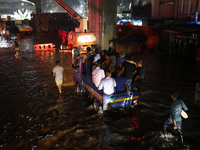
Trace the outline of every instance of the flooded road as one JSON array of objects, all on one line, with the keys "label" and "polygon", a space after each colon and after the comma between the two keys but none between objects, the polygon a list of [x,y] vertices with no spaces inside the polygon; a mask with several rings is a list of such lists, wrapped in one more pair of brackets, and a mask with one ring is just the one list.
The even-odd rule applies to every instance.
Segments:
[{"label": "flooded road", "polygon": [[[8,48],[0,48],[0,145],[0,149],[7,150],[53,150],[82,150],[87,149],[96,150],[125,150],[170,149],[199,149],[200,135],[200,108],[194,104],[196,83],[200,81],[200,62],[194,61],[189,58],[184,59],[180,59],[156,52],[144,53],[138,54],[136,57],[144,60],[144,66],[146,70],[145,78],[142,87],[142,92],[141,103],[134,108],[125,112],[119,112],[110,111],[101,116],[94,113],[92,105],[92,101],[89,100],[87,95],[77,95],[73,83],[73,75],[72,62],[75,60],[71,53],[58,53],[59,41],[57,36],[46,36],[32,35],[19,40],[21,46],[20,49],[22,53],[20,60],[13,57],[14,53],[14,49]],[[185,143],[189,146],[181,146],[177,141],[177,133],[169,126],[169,130],[172,134],[172,138],[167,142],[159,136],[162,129],[162,124],[169,114],[170,91],[177,90],[181,98],[189,108],[188,112],[189,118],[183,121],[183,132]],[[59,94],[53,77],[51,73],[56,60],[60,60],[61,64],[64,68],[67,79],[64,85],[62,94]],[[33,45],[40,43],[55,43],[57,51],[34,51]]]}]

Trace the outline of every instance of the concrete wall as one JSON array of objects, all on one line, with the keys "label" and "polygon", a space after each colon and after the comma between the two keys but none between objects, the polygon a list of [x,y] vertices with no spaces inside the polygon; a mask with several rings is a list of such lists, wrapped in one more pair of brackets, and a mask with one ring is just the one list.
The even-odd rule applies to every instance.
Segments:
[{"label": "concrete wall", "polygon": [[109,44],[109,40],[111,40],[117,38],[117,1],[115,0],[103,0],[103,6],[102,11],[103,9],[102,16],[102,41],[101,45],[102,49],[107,49]]},{"label": "concrete wall", "polygon": [[35,3],[36,11],[36,13],[41,13],[41,0],[27,0],[34,3]]},{"label": "concrete wall", "polygon": [[88,16],[89,24],[89,31],[91,32],[95,32],[96,34],[97,40],[97,44],[99,44],[101,45],[101,49],[107,49],[107,48],[109,44],[109,40],[116,38],[117,30],[117,7],[117,1],[115,0],[88,0],[89,18]]},{"label": "concrete wall", "polygon": [[[181,15],[185,15],[194,14],[196,13],[196,8],[197,0],[149,0],[146,2],[151,3],[152,7],[152,12],[151,12],[152,17],[175,17],[179,18]],[[161,2],[173,2],[173,4],[158,4]],[[198,13],[200,13],[200,2],[199,5]]]},{"label": "concrete wall", "polygon": [[88,29],[90,32],[94,32],[96,33],[97,43],[98,44],[102,43],[101,42],[101,26],[102,10],[102,0],[88,0]]},{"label": "concrete wall", "polygon": [[159,0],[151,0],[152,8],[152,12],[151,16],[154,17],[159,17]]},{"label": "concrete wall", "polygon": [[79,20],[80,24],[80,28],[79,26],[80,32],[82,32],[82,33],[86,30],[87,33],[88,31],[88,22],[86,18],[82,18]]},{"label": "concrete wall", "polygon": [[[194,14],[196,13],[196,8],[197,0],[175,0],[175,17],[180,17],[181,15]],[[199,5],[198,13],[200,13],[200,2]]]},{"label": "concrete wall", "polygon": [[160,5],[160,17],[174,17],[174,5]]},{"label": "concrete wall", "polygon": [[123,51],[127,54],[125,55],[130,55],[138,52],[139,44],[137,43],[121,44],[117,43],[116,46],[116,51],[117,53],[121,53]]}]

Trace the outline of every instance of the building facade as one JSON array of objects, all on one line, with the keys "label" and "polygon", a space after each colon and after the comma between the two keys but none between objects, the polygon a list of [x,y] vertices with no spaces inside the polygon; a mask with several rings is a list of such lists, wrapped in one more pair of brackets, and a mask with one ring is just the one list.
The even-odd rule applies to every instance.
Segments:
[{"label": "building facade", "polygon": [[199,0],[147,0],[147,4],[151,4],[151,15],[152,17],[156,17],[169,18],[169,17],[174,18],[180,18],[181,16],[188,15],[196,15],[196,11],[198,15],[200,12],[200,10],[197,8],[200,8],[200,5]]}]

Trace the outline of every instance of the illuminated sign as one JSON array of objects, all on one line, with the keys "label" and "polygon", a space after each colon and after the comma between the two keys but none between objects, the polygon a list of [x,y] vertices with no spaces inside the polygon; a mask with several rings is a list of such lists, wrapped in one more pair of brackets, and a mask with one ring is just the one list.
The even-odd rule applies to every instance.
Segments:
[{"label": "illuminated sign", "polygon": [[127,25],[128,23],[132,25],[135,25],[142,26],[142,20],[137,20],[125,19],[121,19],[123,20],[119,20],[117,23],[117,25]]},{"label": "illuminated sign", "polygon": [[91,42],[95,42],[96,40],[96,36],[92,35],[80,35],[79,37],[78,35],[77,41],[81,43]]}]

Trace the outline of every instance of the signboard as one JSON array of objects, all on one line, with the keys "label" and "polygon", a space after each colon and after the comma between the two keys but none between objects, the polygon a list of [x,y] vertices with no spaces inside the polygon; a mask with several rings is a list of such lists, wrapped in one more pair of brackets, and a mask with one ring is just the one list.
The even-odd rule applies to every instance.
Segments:
[{"label": "signboard", "polygon": [[22,20],[15,20],[15,25],[22,25]]},{"label": "signboard", "polygon": [[94,35],[80,35],[79,37],[78,35],[77,41],[81,43],[91,42],[95,42],[96,40],[96,36]]}]

